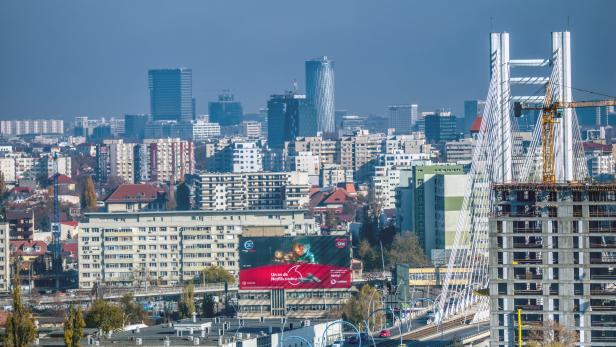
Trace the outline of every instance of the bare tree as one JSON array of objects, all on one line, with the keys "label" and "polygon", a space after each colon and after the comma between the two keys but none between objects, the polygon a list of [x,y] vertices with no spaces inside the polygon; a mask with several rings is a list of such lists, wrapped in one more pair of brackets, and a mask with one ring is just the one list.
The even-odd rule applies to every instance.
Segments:
[{"label": "bare tree", "polygon": [[542,329],[532,330],[529,335],[530,342],[528,346],[537,347],[572,347],[579,341],[578,334],[561,325],[557,322],[552,320],[548,320],[544,322]]}]

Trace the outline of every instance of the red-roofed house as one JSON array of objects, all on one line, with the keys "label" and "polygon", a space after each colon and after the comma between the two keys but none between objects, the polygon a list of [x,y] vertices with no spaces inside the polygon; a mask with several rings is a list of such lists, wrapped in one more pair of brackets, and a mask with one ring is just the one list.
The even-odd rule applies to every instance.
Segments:
[{"label": "red-roofed house", "polygon": [[27,261],[31,260],[43,255],[47,252],[47,244],[42,241],[15,240],[10,240],[10,245],[11,257],[15,257],[18,256]]},{"label": "red-roofed house", "polygon": [[[75,181],[68,176],[66,175],[61,174],[57,174],[58,179],[59,193],[61,195],[70,195],[74,194],[76,189],[76,185]],[[52,175],[49,179],[49,185],[53,187],[55,175]]]},{"label": "red-roofed house", "polygon": [[165,210],[167,201],[166,194],[164,191],[150,184],[122,184],[115,189],[104,201],[107,212],[133,212],[142,211]]}]

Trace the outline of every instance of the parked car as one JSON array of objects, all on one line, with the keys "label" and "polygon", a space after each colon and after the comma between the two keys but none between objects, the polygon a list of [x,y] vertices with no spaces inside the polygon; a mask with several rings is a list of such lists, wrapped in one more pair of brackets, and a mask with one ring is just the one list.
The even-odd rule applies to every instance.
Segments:
[{"label": "parked car", "polygon": [[344,345],[344,340],[337,340],[332,343],[331,347],[343,347]]},{"label": "parked car", "polygon": [[391,337],[391,332],[388,330],[384,329],[379,332],[379,337],[383,338],[386,337]]}]

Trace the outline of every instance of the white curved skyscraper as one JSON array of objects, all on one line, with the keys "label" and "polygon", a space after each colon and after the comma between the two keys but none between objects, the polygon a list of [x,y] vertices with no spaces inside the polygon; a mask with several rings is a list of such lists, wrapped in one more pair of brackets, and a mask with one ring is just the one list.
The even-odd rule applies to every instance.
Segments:
[{"label": "white curved skyscraper", "polygon": [[323,57],[306,61],[305,65],[306,79],[306,95],[307,101],[314,107],[314,119],[316,131],[326,133],[335,133],[335,114],[334,91],[334,72],[333,68],[334,62],[325,56]]}]

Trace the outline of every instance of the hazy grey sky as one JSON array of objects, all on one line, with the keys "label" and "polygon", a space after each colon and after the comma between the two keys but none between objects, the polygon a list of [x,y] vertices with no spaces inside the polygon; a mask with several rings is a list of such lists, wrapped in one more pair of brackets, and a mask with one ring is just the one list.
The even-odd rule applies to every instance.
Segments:
[{"label": "hazy grey sky", "polygon": [[207,113],[207,104],[223,88],[231,88],[248,113],[264,106],[270,94],[289,89],[295,77],[303,91],[304,60],[326,54],[335,60],[336,108],[358,113],[384,113],[387,103],[418,103],[423,111],[446,107],[461,113],[463,100],[485,97],[488,80],[488,35],[491,30],[511,32],[511,58],[545,57],[549,54],[550,32],[566,29],[568,16],[572,34],[574,86],[616,96],[616,1],[505,1],[321,0],[296,1],[290,0],[193,0],[160,1],[156,0],[74,0],[0,0],[0,118],[51,116],[72,117],[76,115],[107,116],[149,112],[147,73],[148,68],[185,66],[193,68],[193,89],[198,113]]}]

